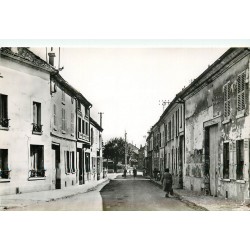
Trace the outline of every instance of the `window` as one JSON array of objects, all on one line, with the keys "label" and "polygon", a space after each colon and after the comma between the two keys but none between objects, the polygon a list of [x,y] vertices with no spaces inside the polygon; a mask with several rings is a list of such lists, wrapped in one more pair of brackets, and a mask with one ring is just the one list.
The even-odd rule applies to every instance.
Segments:
[{"label": "window", "polygon": [[225,179],[229,179],[229,143],[224,143],[223,152],[223,178]]},{"label": "window", "polygon": [[33,133],[42,133],[41,116],[41,103],[35,102],[33,102]]},{"label": "window", "polygon": [[176,131],[175,129],[176,133],[176,137],[178,137],[179,127],[179,110],[176,110]]},{"label": "window", "polygon": [[180,128],[182,128],[182,123],[183,113],[182,108],[183,110],[183,106],[181,104],[180,111]]},{"label": "window", "polygon": [[85,134],[88,135],[89,135],[88,122],[86,122],[86,129]]},{"label": "window", "polygon": [[77,108],[80,112],[81,110],[81,104],[78,100],[77,104]]},{"label": "window", "polygon": [[86,121],[82,120],[82,133],[85,134],[86,133],[85,130],[86,132],[85,127],[85,122]]},{"label": "window", "polygon": [[243,174],[244,158],[244,140],[240,140],[236,141],[236,158],[237,162],[236,177],[237,180],[243,180]]},{"label": "window", "polygon": [[53,107],[53,120],[54,126],[57,126],[56,113],[56,104],[54,104]]},{"label": "window", "polygon": [[167,137],[168,135],[167,124],[165,126],[165,146],[167,143]]},{"label": "window", "polygon": [[78,118],[78,131],[81,132],[81,118]]},{"label": "window", "polygon": [[93,145],[94,141],[94,132],[92,127],[91,129],[91,145]]},{"label": "window", "polygon": [[231,93],[230,88],[231,86],[229,82],[225,84],[223,88],[224,88],[224,118],[225,120],[229,120],[230,119],[231,109]]},{"label": "window", "polygon": [[169,121],[168,126],[168,140],[171,140],[171,134],[172,130],[171,125],[171,121]]},{"label": "window", "polygon": [[88,118],[89,114],[89,110],[86,106],[85,109],[85,116],[87,116]]},{"label": "window", "polygon": [[62,92],[62,103],[65,104],[65,93],[63,89]]},{"label": "window", "polygon": [[8,179],[10,178],[9,175],[10,172],[8,166],[8,150],[6,149],[0,149],[0,179]]},{"label": "window", "polygon": [[174,115],[173,113],[172,120],[172,132],[171,139],[175,138],[174,137],[174,133],[175,123],[174,119]]},{"label": "window", "polygon": [[44,160],[44,146],[40,145],[30,145],[30,163],[31,165],[30,170],[29,177],[45,177]]},{"label": "window", "polygon": [[237,81],[237,114],[244,114],[245,106],[245,83],[246,77],[246,73],[244,70],[244,72],[239,75],[238,74]]},{"label": "window", "polygon": [[9,127],[8,110],[8,105],[7,107],[8,101],[8,97],[9,96],[5,95],[0,94],[0,128],[7,128]]},{"label": "window", "polygon": [[66,109],[62,108],[62,131],[64,131],[65,133],[66,129],[66,115],[65,110]]},{"label": "window", "polygon": [[65,169],[65,173],[67,174],[74,173],[76,172],[75,165],[75,152],[73,151],[65,151],[64,154]]},{"label": "window", "polygon": [[74,131],[74,113],[71,113],[71,132],[73,135]]}]

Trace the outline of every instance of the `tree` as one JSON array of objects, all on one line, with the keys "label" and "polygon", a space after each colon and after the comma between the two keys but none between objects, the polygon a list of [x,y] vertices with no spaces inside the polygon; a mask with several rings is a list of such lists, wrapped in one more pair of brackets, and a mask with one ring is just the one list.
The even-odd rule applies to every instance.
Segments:
[{"label": "tree", "polygon": [[107,160],[110,159],[114,161],[115,166],[115,168],[118,162],[123,160],[125,156],[125,140],[122,138],[121,137],[119,138],[116,137],[109,140],[104,146],[103,155]]}]

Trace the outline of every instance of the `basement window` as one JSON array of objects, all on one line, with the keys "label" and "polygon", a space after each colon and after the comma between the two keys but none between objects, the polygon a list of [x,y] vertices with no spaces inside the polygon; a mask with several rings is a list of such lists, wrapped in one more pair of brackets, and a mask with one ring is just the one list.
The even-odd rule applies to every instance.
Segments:
[{"label": "basement window", "polygon": [[244,140],[240,140],[236,141],[236,155],[237,161],[236,178],[238,180],[243,180],[243,174],[244,158]]},{"label": "basement window", "polygon": [[223,148],[223,178],[225,179],[229,179],[229,143],[224,143]]}]

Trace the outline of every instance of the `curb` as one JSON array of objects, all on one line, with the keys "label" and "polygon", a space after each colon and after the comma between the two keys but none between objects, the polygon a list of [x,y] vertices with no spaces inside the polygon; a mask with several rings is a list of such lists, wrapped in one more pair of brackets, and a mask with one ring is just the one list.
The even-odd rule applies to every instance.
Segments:
[{"label": "curb", "polygon": [[[196,204],[196,203],[190,201],[183,196],[177,193],[175,189],[174,192],[174,197],[176,198],[190,207],[200,211],[210,211],[204,207],[201,206]],[[161,188],[162,188],[162,185],[160,183],[153,181],[155,180],[150,179],[151,182],[157,186]]]},{"label": "curb", "polygon": [[[34,201],[37,203],[46,202],[50,202],[70,198],[76,195],[82,194],[93,191],[95,189],[99,186],[106,183],[107,181],[107,184],[110,180],[111,179],[107,178],[105,180],[100,183],[97,183],[97,185],[95,185],[86,189],[86,190],[79,191],[73,194],[71,194],[61,197],[55,198],[51,198],[47,200],[43,201]],[[8,209],[19,208],[23,208],[31,205],[29,204],[25,205],[9,205],[11,206],[6,205],[1,207],[0,205],[0,211],[7,211]]]}]

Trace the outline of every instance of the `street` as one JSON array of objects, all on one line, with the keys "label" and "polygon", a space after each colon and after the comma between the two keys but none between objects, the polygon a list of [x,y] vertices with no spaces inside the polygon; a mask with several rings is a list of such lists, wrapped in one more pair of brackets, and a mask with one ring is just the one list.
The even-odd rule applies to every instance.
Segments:
[{"label": "street", "polygon": [[135,178],[135,180],[133,176],[128,175],[126,179],[119,175],[116,179],[112,180],[101,190],[101,194],[103,202],[103,210],[106,211],[190,211],[194,210],[174,197],[170,198],[164,198],[165,194],[159,187],[152,183],[149,179],[139,176]]}]

